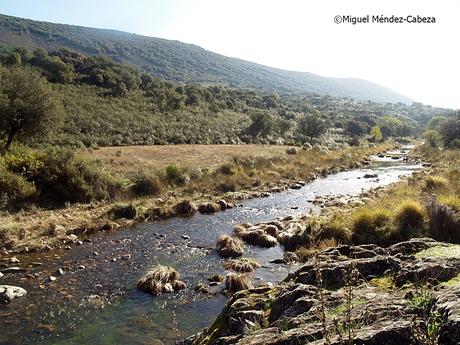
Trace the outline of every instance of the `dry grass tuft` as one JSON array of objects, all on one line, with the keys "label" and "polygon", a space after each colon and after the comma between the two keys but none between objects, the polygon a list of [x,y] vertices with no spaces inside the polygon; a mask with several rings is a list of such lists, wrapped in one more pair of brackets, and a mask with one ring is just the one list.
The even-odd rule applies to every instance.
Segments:
[{"label": "dry grass tuft", "polygon": [[139,280],[137,285],[139,289],[152,294],[157,295],[164,292],[169,292],[178,291],[185,288],[186,286],[184,282],[180,281],[180,276],[178,272],[173,268],[168,266],[158,265],[149,271]]},{"label": "dry grass tuft", "polygon": [[244,252],[243,243],[239,238],[232,237],[227,235],[222,235],[218,240],[216,244],[216,248],[220,256],[226,258],[242,256]]},{"label": "dry grass tuft", "polygon": [[232,260],[228,260],[223,263],[223,267],[227,270],[233,270],[237,272],[244,273],[248,273],[252,272],[257,268],[261,267],[261,266],[255,259],[249,258],[240,258],[242,259]]},{"label": "dry grass tuft", "polygon": [[252,283],[251,278],[248,274],[244,273],[235,273],[231,272],[227,274],[225,282],[226,289],[228,294],[230,295],[242,290],[245,290],[250,289],[254,287]]},{"label": "dry grass tuft", "polygon": [[308,261],[309,259],[313,257],[318,253],[328,248],[338,246],[339,244],[336,239],[332,238],[328,238],[330,239],[321,240],[317,242],[311,244],[310,246],[306,247],[302,247],[298,248],[295,252],[301,261],[304,262]]},{"label": "dry grass tuft", "polygon": [[449,180],[443,177],[439,176],[429,176],[425,178],[424,186],[424,190],[427,191],[433,191],[433,190],[437,191],[444,190],[448,187],[449,183]]},{"label": "dry grass tuft", "polygon": [[401,203],[396,212],[394,219],[400,234],[402,240],[406,240],[421,234],[423,230],[425,214],[426,213],[424,208],[419,202],[412,200],[405,200],[401,202]]}]

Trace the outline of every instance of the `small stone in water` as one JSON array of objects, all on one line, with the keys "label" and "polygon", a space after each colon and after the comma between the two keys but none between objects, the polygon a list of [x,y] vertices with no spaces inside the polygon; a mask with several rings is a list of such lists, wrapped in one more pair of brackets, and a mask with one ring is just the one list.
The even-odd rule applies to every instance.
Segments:
[{"label": "small stone in water", "polygon": [[118,260],[116,258],[112,258],[111,261],[112,262],[116,262]]},{"label": "small stone in water", "polygon": [[83,245],[83,241],[77,241],[78,246],[79,245]]},{"label": "small stone in water", "polygon": [[51,282],[55,281],[58,279],[54,276],[49,276],[48,280]]},{"label": "small stone in water", "polygon": [[100,289],[102,288],[102,285],[101,284],[97,284],[96,283],[95,288]]},{"label": "small stone in water", "polygon": [[80,265],[79,264],[78,269],[83,270],[85,269],[85,266],[84,265]]},{"label": "small stone in water", "polygon": [[64,275],[65,273],[65,271],[61,268],[59,268],[55,273],[55,275],[60,276]]},{"label": "small stone in water", "polygon": [[43,264],[40,262],[33,262],[30,264],[34,267],[42,266]]},{"label": "small stone in water", "polygon": [[182,239],[186,240],[190,240],[190,237],[187,235],[182,235],[182,237],[181,235]]},{"label": "small stone in water", "polygon": [[125,255],[121,255],[121,258],[124,260],[128,260],[132,257],[131,256],[130,254],[123,254]]}]

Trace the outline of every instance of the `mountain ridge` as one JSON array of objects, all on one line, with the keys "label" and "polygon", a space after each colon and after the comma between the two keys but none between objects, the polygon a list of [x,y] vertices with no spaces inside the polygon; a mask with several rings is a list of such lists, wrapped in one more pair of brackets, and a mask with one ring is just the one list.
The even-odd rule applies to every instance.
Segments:
[{"label": "mountain ridge", "polygon": [[145,36],[118,30],[93,28],[66,24],[60,24],[8,16],[0,14],[0,42],[14,47],[25,47],[31,49],[42,48],[49,51],[65,48],[92,55],[106,55],[118,62],[128,63],[166,80],[200,84],[217,84],[235,87],[249,88],[281,93],[304,92],[382,102],[392,102],[411,103],[411,99],[381,85],[360,78],[328,78],[309,72],[291,71],[267,66],[237,58],[225,56],[205,49],[194,44],[154,37]]}]

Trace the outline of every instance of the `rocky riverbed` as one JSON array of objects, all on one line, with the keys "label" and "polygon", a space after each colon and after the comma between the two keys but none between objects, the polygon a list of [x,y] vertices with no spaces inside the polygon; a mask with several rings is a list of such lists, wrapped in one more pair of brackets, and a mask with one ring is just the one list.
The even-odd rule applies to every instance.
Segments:
[{"label": "rocky riverbed", "polygon": [[319,344],[365,344],[369,345],[400,344],[440,344],[451,345],[458,344],[460,339],[460,246],[440,243],[428,238],[420,238],[383,248],[373,245],[350,246],[344,245],[324,250],[278,284],[238,292],[230,299],[212,324],[201,333],[185,340],[184,344]]}]

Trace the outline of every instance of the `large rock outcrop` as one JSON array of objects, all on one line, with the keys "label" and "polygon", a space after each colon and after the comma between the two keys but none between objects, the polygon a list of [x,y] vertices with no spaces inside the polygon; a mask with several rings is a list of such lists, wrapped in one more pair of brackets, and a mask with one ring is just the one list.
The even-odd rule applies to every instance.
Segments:
[{"label": "large rock outcrop", "polygon": [[460,344],[460,256],[460,247],[451,246],[428,239],[415,239],[384,248],[373,245],[351,246],[341,246],[327,249],[306,263],[282,282],[274,286],[260,287],[238,292],[233,295],[212,325],[201,333],[186,340],[188,344],[294,345],[301,344],[335,344],[388,345],[425,344],[427,326],[434,330],[430,334],[430,344],[438,343],[447,345]]}]

